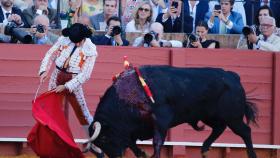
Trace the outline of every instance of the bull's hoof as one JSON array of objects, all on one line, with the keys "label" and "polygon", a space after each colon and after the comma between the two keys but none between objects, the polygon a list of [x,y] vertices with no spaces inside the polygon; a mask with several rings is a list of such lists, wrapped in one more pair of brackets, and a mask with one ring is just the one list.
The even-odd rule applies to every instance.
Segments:
[{"label": "bull's hoof", "polygon": [[94,154],[96,157],[97,158],[104,158],[105,156],[104,152],[99,153],[95,151],[91,148],[90,147],[90,152]]},{"label": "bull's hoof", "polygon": [[202,158],[207,158],[208,156],[208,151],[202,153]]},{"label": "bull's hoof", "polygon": [[149,157],[143,150],[140,155],[136,157],[139,158],[148,158]]}]

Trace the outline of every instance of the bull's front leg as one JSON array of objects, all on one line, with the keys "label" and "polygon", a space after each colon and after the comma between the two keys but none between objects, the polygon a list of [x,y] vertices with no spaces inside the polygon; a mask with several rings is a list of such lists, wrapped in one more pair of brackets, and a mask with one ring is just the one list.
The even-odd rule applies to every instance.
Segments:
[{"label": "bull's front leg", "polygon": [[153,143],[154,153],[152,157],[153,158],[160,158],[160,154],[161,146],[163,145],[166,135],[167,131],[168,130],[164,128],[158,124],[157,123],[155,115],[153,113],[152,117],[154,122],[154,130]]},{"label": "bull's front leg", "polygon": [[160,158],[160,154],[161,146],[163,145],[166,135],[166,131],[162,131],[155,129],[154,134],[153,141],[154,153],[152,157],[153,158]]},{"label": "bull's front leg", "polygon": [[130,148],[133,152],[136,157],[139,158],[148,158],[148,155],[143,151],[139,148],[138,147],[137,148],[136,141],[132,143],[131,143],[129,147],[130,147]]}]

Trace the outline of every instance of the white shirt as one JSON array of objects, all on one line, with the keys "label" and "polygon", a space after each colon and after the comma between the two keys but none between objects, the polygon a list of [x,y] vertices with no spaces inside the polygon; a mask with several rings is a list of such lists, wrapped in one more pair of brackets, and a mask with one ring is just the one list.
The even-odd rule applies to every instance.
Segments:
[{"label": "white shirt", "polygon": [[192,7],[191,3],[189,2],[191,1],[188,1],[189,9],[189,14],[193,19],[193,29],[194,27],[193,31],[195,31],[195,23],[197,8],[197,4],[198,6],[199,1],[196,1],[196,2],[193,8]]},{"label": "white shirt", "polygon": [[141,32],[145,33],[149,32],[150,24],[151,23],[146,23],[144,26],[144,30],[140,30],[135,27],[135,20],[134,19],[130,21],[126,26],[125,32]]},{"label": "white shirt", "polygon": [[7,11],[2,7],[1,7],[4,17],[3,23],[5,26],[8,22],[8,20],[6,16],[6,13],[10,13],[11,16],[12,13],[11,12],[13,11],[9,10],[11,11]]},{"label": "white shirt", "polygon": [[259,36],[259,40],[260,39],[257,45],[255,43],[254,45],[254,49],[264,50],[265,51],[280,52],[280,37],[275,35],[276,34],[272,34],[270,37],[269,36],[265,42],[264,37],[265,36],[261,35]]}]

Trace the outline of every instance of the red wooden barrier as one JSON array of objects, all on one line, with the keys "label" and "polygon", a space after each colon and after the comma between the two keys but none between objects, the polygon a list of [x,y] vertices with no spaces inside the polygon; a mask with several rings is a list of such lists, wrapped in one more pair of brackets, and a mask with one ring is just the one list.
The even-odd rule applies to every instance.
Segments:
[{"label": "red wooden barrier", "polygon": [[[213,50],[205,49],[181,49],[155,48],[107,47],[103,47],[97,47],[99,55],[90,81],[84,86],[87,100],[92,113],[93,113],[99,100],[99,98],[111,83],[111,77],[115,74],[123,70],[123,65],[122,56],[127,55],[130,62],[136,66],[148,64],[169,65],[183,67],[219,67],[237,72],[241,75],[241,80],[249,97],[253,99],[257,104],[260,112],[259,123],[259,128],[252,127],[254,145],[255,144],[279,145],[274,148],[280,147],[280,126],[276,123],[280,123],[280,116],[276,114],[280,113],[280,55],[266,52],[245,51],[228,49]],[[18,45],[0,44],[0,51],[0,140],[6,138],[25,138],[28,132],[34,123],[31,113],[31,102],[39,82],[37,74],[40,62],[44,54],[48,50],[49,46],[27,45]],[[167,140],[169,142],[202,142],[210,133],[210,128],[206,128],[206,130],[201,132],[195,132],[189,125],[185,124],[170,130]],[[200,148],[195,145],[191,147],[176,145],[174,146],[165,146],[162,152],[167,157],[171,156],[176,157],[184,156],[191,157],[198,157]],[[246,155],[242,148],[213,148],[210,153],[210,157],[236,157],[242,155]],[[243,141],[229,130],[226,130],[222,136],[215,142],[220,143],[236,143],[243,144]],[[75,138],[83,138],[83,132],[70,107],[69,119]],[[275,150],[267,149],[263,146],[258,146],[261,148],[257,150],[259,156],[270,158],[272,154],[279,156]],[[5,148],[7,148],[7,143],[0,143],[0,156]],[[142,145],[148,152],[152,152],[150,145]],[[46,90],[47,84],[45,84],[40,92]],[[126,155],[132,155],[128,151]]]}]

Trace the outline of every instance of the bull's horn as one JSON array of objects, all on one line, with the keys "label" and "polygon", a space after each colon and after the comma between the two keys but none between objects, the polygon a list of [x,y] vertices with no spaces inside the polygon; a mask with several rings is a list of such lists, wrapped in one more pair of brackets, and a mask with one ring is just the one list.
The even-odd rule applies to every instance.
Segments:
[{"label": "bull's horn", "polygon": [[101,128],[101,125],[97,120],[94,124],[94,129],[95,127],[94,133],[89,140],[88,140],[84,143],[89,143],[95,140],[98,136],[100,132]]}]

